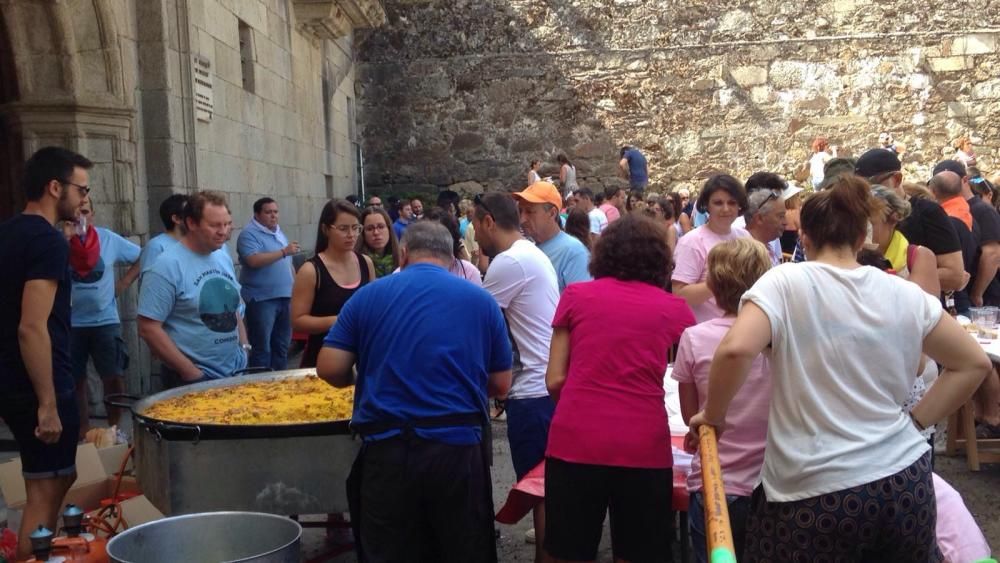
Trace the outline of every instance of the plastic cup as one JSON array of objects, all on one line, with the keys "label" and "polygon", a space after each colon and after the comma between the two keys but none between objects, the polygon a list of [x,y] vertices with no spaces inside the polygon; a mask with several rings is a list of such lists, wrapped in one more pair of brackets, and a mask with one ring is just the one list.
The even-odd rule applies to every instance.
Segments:
[{"label": "plastic cup", "polygon": [[991,338],[996,334],[995,329],[995,319],[994,312],[984,307],[978,307],[970,309],[970,315],[972,324],[976,327],[978,334],[980,338]]}]

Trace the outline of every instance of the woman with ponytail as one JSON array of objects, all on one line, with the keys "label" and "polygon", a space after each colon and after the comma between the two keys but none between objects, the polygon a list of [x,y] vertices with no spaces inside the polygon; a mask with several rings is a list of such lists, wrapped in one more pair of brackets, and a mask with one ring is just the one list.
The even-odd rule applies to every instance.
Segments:
[{"label": "woman with ponytail", "polygon": [[[865,239],[870,218],[883,212],[865,180],[843,175],[830,188],[811,197],[801,209],[802,241],[811,262],[781,265],[769,271],[744,295],[737,319],[717,350],[710,369],[708,395],[704,409],[691,419],[692,433],[705,423],[723,432],[730,402],[744,383],[753,360],[769,347],[772,370],[769,425],[760,485],[752,495],[744,561],[812,560],[820,553],[834,561],[941,561],[935,538],[936,509],[928,445],[919,432],[949,415],[969,398],[992,367],[979,345],[943,310],[938,300],[913,283],[857,263],[856,256]],[[920,349],[945,368],[936,383],[908,414],[901,407],[916,377],[920,355],[897,352]]]}]

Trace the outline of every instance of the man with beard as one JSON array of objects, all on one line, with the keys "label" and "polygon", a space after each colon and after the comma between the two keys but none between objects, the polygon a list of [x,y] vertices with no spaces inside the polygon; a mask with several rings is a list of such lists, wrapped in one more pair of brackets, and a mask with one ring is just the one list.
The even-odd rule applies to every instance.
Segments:
[{"label": "man with beard", "polygon": [[139,336],[145,340],[153,354],[163,362],[162,377],[166,388],[207,380],[229,377],[247,366],[247,352],[249,348],[242,319],[242,302],[232,260],[222,248],[230,236],[232,220],[225,197],[218,192],[205,191],[192,195],[184,211],[185,233],[179,243],[168,248],[144,275],[139,297],[138,316]]},{"label": "man with beard", "polygon": [[28,538],[32,529],[40,524],[55,530],[58,512],[67,491],[76,478],[75,461],[79,422],[70,357],[70,322],[71,284],[68,266],[69,247],[64,236],[54,225],[60,221],[75,221],[88,198],[88,171],[93,164],[81,155],[59,147],[46,147],[36,152],[26,163],[23,184],[27,202],[24,212],[0,224],[0,261],[6,270],[0,281],[0,364],[0,416],[11,430],[20,451],[26,496],[16,557],[20,559],[30,556],[31,544]]},{"label": "man with beard", "polygon": [[[88,361],[92,361],[95,369],[101,379],[105,395],[125,392],[124,374],[130,361],[124,340],[118,310],[117,296],[127,290],[139,275],[139,259],[141,250],[139,246],[106,228],[98,227],[94,224],[95,212],[89,200],[81,209],[76,231],[70,239],[70,261],[72,282],[72,311],[71,354],[80,418],[80,437],[84,437],[89,429]],[[121,415],[121,408],[108,407],[108,425],[117,425]],[[129,265],[127,272],[116,282],[115,265]]]},{"label": "man with beard", "polygon": [[[557,275],[548,257],[532,243],[524,239],[520,232],[520,218],[516,202],[509,194],[494,192],[476,196],[473,223],[477,240],[483,252],[492,258],[482,286],[494,297],[506,317],[514,358],[512,384],[506,399],[507,432],[516,479],[520,480],[544,459],[549,427],[555,406],[547,390],[545,378],[552,332],[552,322],[559,297]],[[544,525],[544,506],[539,505],[533,510],[536,540],[536,563],[543,561]]]}]

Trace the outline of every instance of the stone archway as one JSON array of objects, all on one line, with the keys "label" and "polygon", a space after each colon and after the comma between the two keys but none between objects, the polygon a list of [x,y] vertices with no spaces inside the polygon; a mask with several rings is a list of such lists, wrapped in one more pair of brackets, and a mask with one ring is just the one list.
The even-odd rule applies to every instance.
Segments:
[{"label": "stone archway", "polygon": [[[95,162],[91,183],[95,190],[90,197],[111,207],[104,215],[115,218],[113,228],[125,234],[144,234],[146,229],[138,224],[134,201],[146,199],[144,193],[137,193],[136,168],[134,92],[128,92],[122,64],[125,38],[120,35],[119,22],[124,20],[127,3],[114,0],[0,0],[0,75],[4,90],[0,99],[0,127],[11,149],[0,154],[0,164],[17,174],[22,159],[41,146],[59,145],[78,151]],[[11,196],[11,181],[2,175],[0,197],[9,203],[0,202],[0,214],[14,212],[20,202]],[[8,77],[12,77],[13,90],[6,87]]]}]

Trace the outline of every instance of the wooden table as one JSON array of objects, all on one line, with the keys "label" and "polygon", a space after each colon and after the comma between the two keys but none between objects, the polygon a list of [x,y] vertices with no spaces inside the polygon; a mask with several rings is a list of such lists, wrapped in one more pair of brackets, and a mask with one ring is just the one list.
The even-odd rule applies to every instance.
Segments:
[{"label": "wooden table", "polygon": [[[980,463],[1000,463],[1000,439],[975,439],[975,402],[971,399],[948,418],[948,433],[946,447],[946,455],[955,455],[964,449],[970,471],[980,471]],[[995,339],[984,341],[977,338],[977,341],[994,364],[994,371],[987,377],[997,377],[997,366],[1000,362],[1000,339]]]}]

